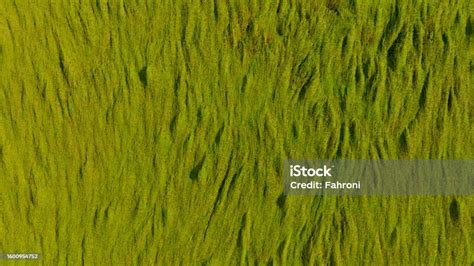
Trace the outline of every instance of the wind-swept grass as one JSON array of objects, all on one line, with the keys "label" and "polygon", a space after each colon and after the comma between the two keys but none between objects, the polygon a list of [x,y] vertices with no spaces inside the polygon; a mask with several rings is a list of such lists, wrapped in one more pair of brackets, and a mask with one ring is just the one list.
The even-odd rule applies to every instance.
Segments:
[{"label": "wind-swept grass", "polygon": [[67,1],[1,0],[0,13],[0,252],[40,252],[43,265],[211,264],[387,264],[402,265],[421,264],[468,265],[474,262],[474,198],[470,197],[314,197],[283,196],[282,163],[288,158],[395,159],[473,159],[474,2],[470,1],[299,1],[105,1],[71,0]]}]

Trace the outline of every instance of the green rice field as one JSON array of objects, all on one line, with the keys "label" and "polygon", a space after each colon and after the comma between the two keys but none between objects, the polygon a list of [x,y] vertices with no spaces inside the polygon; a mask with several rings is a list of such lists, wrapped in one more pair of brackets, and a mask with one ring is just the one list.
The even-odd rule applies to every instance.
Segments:
[{"label": "green rice field", "polygon": [[283,193],[283,162],[288,159],[453,159],[474,160],[474,0],[371,1],[351,0],[302,1],[180,0],[1,0],[0,9],[0,253],[40,253],[38,261],[0,259],[0,265],[418,265],[472,265],[474,261],[474,195],[428,196],[288,196]]}]

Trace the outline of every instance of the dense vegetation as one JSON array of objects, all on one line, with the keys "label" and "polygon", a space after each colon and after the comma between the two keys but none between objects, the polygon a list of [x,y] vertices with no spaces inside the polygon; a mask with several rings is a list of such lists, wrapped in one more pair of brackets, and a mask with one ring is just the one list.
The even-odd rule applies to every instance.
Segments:
[{"label": "dense vegetation", "polygon": [[474,1],[358,1],[354,0],[304,1],[221,1],[69,0],[51,1],[29,0],[1,0],[0,11],[0,252],[40,252],[43,265],[86,264],[114,265],[145,264],[302,264],[306,263],[361,264],[445,264],[467,265],[474,262],[474,200],[473,196],[321,197],[283,195],[282,164],[287,158],[394,159],[474,159],[473,123],[474,23]]}]

